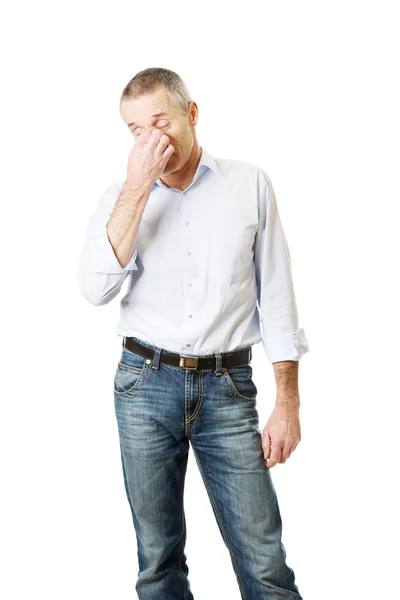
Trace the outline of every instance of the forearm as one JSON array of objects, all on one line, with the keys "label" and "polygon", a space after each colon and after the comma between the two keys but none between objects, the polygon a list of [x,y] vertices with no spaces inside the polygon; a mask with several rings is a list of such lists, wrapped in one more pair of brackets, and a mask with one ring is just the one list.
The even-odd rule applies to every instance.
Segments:
[{"label": "forearm", "polygon": [[107,234],[116,256],[122,268],[125,268],[129,261],[135,248],[137,235],[141,219],[148,199],[151,191],[151,186],[142,184],[140,186],[135,184],[127,179],[123,187],[116,203],[113,211],[106,225]]},{"label": "forearm", "polygon": [[298,379],[299,361],[297,360],[289,361],[281,361],[272,363],[273,365],[277,391],[276,402],[276,406],[285,406],[289,408],[299,409],[300,403],[300,399],[298,385]]}]

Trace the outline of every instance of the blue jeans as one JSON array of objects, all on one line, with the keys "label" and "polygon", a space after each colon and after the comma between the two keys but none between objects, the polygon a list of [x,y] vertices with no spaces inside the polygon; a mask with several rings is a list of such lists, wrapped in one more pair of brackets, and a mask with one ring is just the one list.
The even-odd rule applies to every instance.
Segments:
[{"label": "blue jeans", "polygon": [[[294,572],[286,563],[286,552],[281,540],[282,524],[277,498],[270,471],[265,467],[256,404],[257,389],[252,378],[252,366],[247,364],[228,368],[220,374],[220,369],[192,370],[160,363],[160,356],[165,350],[136,338],[132,338],[155,351],[153,360],[145,358],[123,347],[114,380],[114,404],[118,427],[124,483],[136,533],[139,570],[135,588],[140,600],[194,600],[189,581],[185,550],[186,528],[183,498],[185,477],[190,443],[211,503],[219,529],[229,553],[240,591],[243,600],[302,600],[295,582]],[[235,354],[238,350],[220,355]]]}]

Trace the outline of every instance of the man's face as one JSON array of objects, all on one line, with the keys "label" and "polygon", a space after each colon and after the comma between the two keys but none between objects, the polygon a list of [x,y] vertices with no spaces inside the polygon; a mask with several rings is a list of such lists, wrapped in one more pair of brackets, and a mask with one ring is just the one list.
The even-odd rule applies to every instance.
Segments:
[{"label": "man's face", "polygon": [[190,102],[190,111],[186,116],[173,104],[165,89],[161,86],[151,93],[132,99],[126,99],[121,102],[120,112],[123,119],[129,128],[135,140],[139,138],[142,132],[147,129],[151,132],[155,128],[162,130],[169,138],[175,150],[168,162],[163,172],[165,174],[174,172],[182,168],[187,161],[192,150],[195,131],[195,125],[197,121],[197,107]]}]

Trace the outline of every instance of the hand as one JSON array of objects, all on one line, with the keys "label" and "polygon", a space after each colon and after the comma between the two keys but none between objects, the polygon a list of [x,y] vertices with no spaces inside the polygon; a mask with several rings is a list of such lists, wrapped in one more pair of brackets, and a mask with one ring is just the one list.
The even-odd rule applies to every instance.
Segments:
[{"label": "hand", "polygon": [[139,186],[146,185],[151,187],[163,172],[169,159],[175,151],[174,147],[169,142],[169,137],[163,133],[160,129],[154,128],[150,134],[147,130],[138,137],[136,142],[129,155],[127,170],[127,180],[133,182]]},{"label": "hand", "polygon": [[267,423],[262,432],[262,446],[265,459],[270,458],[266,465],[267,469],[273,467],[278,463],[284,464],[301,440],[301,432],[298,408],[283,406],[276,406]]}]

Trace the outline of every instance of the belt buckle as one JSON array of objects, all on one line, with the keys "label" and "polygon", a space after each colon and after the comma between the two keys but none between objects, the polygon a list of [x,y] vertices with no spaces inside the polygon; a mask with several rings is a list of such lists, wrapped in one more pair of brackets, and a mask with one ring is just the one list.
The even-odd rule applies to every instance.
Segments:
[{"label": "belt buckle", "polygon": [[179,367],[194,370],[196,370],[198,366],[198,357],[194,357],[184,356],[180,355],[179,366]]}]

